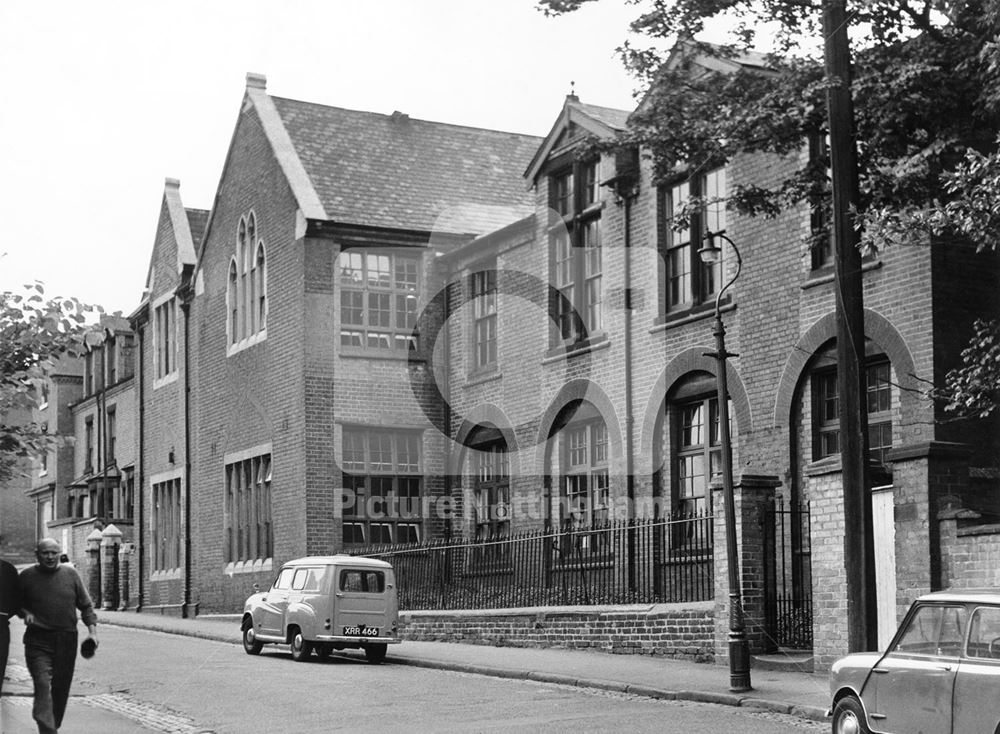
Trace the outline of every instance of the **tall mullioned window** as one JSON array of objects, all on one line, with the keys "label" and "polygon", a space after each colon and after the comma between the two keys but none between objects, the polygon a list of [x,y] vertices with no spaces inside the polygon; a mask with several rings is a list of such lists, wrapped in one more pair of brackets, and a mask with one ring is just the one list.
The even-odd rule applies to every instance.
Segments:
[{"label": "tall mullioned window", "polygon": [[423,488],[422,436],[420,432],[377,428],[345,427],[343,431],[342,454],[343,485],[345,493],[343,515],[343,537],[346,545],[418,542],[422,537],[420,504]]},{"label": "tall mullioned window", "polygon": [[227,326],[228,340],[231,347],[237,347],[244,343],[248,344],[266,334],[268,306],[267,293],[267,267],[264,241],[260,236],[256,214],[252,211],[240,217],[237,229],[235,253],[230,262],[227,284]]},{"label": "tall mullioned window", "polygon": [[383,250],[374,251],[346,250],[340,254],[338,261],[341,290],[340,305],[341,326],[340,339],[342,346],[378,350],[405,352],[417,348],[418,342],[414,330],[418,314],[417,307],[419,284],[419,257],[402,253],[388,253]]},{"label": "tall mullioned window", "polygon": [[[679,182],[663,189],[661,206],[664,216],[665,305],[668,313],[682,311],[714,299],[722,284],[723,258],[713,263],[703,263],[697,253],[707,232],[720,232],[726,229],[726,212],[725,208],[726,182],[725,169],[719,168]],[[686,219],[682,216],[685,205],[694,198],[700,201],[702,207],[688,213],[685,226],[679,226]]]},{"label": "tall mullioned window", "polygon": [[272,498],[271,492],[272,474],[271,454],[262,454],[254,457],[228,463],[225,468],[226,478],[224,517],[225,536],[224,540],[225,560],[231,562],[265,560],[273,556]]},{"label": "tall mullioned window", "polygon": [[710,483],[712,477],[720,472],[722,463],[719,416],[719,403],[715,396],[691,400],[674,406],[676,417],[675,425],[674,474],[674,504],[675,510],[686,515],[695,515],[711,508]]},{"label": "tall mullioned window", "polygon": [[[871,458],[885,464],[887,452],[892,448],[891,385],[890,363],[882,357],[869,362],[865,369],[869,448]],[[835,369],[816,370],[812,375],[813,413],[813,458],[819,459],[838,454],[840,450],[839,397],[838,375]]]},{"label": "tall mullioned window", "polygon": [[181,491],[181,481],[180,477],[153,484],[152,489],[152,516],[151,520],[152,538],[152,569],[159,571],[165,571],[181,568],[181,532],[182,528]]},{"label": "tall mullioned window", "polygon": [[161,379],[177,373],[177,298],[171,297],[155,307],[154,312],[155,370],[156,379]]},{"label": "tall mullioned window", "polygon": [[471,277],[473,305],[473,343],[474,365],[475,369],[483,369],[496,363],[497,357],[497,303],[496,270],[490,269],[474,272]]},{"label": "tall mullioned window", "polygon": [[556,344],[571,345],[603,329],[603,271],[601,241],[601,216],[600,161],[596,159],[576,162],[552,175],[549,180],[550,207],[558,216],[550,228],[550,273],[553,286],[551,316],[554,325],[553,340]]}]

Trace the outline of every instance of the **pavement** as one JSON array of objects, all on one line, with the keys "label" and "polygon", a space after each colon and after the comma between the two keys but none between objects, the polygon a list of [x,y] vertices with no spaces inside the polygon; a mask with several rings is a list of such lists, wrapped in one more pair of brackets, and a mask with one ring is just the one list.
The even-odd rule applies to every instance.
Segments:
[{"label": "pavement", "polygon": [[[655,656],[612,654],[588,650],[504,647],[446,642],[407,641],[389,647],[385,663],[457,671],[496,677],[521,679],[612,691],[653,698],[697,701],[788,714],[813,721],[826,721],[829,692],[826,675],[784,670],[751,669],[752,691],[736,693],[729,691],[729,671],[726,665],[690,662]],[[172,731],[199,732],[198,728],[169,727],[169,722],[158,720],[137,721],[136,707],[113,701],[91,701],[92,696],[74,696],[62,734],[121,734],[143,731]],[[192,619],[149,613],[100,610],[100,624],[144,629],[241,645],[239,615],[200,615]],[[5,734],[30,734],[36,730],[31,719],[31,683],[15,667],[13,676],[9,666],[0,707],[0,730]],[[362,654],[343,650],[344,655]],[[88,705],[74,705],[76,700]]]}]

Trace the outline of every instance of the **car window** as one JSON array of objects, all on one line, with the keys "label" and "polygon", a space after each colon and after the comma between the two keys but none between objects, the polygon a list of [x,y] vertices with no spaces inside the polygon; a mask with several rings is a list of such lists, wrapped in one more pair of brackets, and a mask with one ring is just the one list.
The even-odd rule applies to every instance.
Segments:
[{"label": "car window", "polygon": [[384,593],[385,583],[384,572],[354,569],[343,569],[340,574],[339,587],[341,591],[376,593]]},{"label": "car window", "polygon": [[967,653],[969,657],[996,659],[1000,659],[1000,607],[981,607],[974,610],[971,621]]},{"label": "car window", "polygon": [[292,590],[311,591],[319,591],[319,581],[321,570],[314,568],[301,568],[296,571],[293,579],[291,585]]},{"label": "car window", "polygon": [[910,654],[943,655],[958,656],[962,648],[967,612],[964,606],[925,605],[917,608],[900,637],[893,651]]},{"label": "car window", "polygon": [[295,569],[289,568],[282,569],[274,583],[272,588],[276,590],[286,590],[290,588],[293,575]]}]

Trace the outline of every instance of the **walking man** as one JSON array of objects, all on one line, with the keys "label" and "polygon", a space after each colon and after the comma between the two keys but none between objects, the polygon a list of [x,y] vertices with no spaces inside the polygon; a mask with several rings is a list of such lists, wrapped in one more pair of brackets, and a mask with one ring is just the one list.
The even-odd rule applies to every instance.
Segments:
[{"label": "walking man", "polygon": [[39,540],[36,550],[37,565],[25,569],[20,576],[22,603],[27,628],[24,637],[26,663],[33,680],[34,691],[33,714],[40,734],[55,734],[61,725],[68,701],[77,653],[77,610],[79,610],[95,647],[97,618],[90,597],[74,567],[60,564],[60,545],[53,538]]},{"label": "walking man", "polygon": [[8,658],[10,636],[9,621],[12,616],[20,614],[21,608],[18,573],[15,567],[7,561],[0,559],[0,693],[2,689]]}]

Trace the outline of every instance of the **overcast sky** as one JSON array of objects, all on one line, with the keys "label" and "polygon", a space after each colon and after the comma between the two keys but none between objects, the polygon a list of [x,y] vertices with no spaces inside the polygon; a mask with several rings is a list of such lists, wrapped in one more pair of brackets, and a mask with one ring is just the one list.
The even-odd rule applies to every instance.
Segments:
[{"label": "overcast sky", "polygon": [[49,295],[74,296],[112,311],[131,312],[138,304],[145,281],[165,177],[179,178],[185,206],[209,209],[239,109],[247,71],[264,73],[272,95],[387,114],[399,109],[416,118],[541,135],[553,124],[572,81],[582,102],[632,109],[635,82],[624,72],[614,50],[627,36],[627,23],[637,12],[620,0],[603,0],[563,18],[545,18],[531,0],[344,0],[235,1],[59,0],[36,2],[0,1],[0,65],[5,94],[0,114],[0,290],[20,290],[20,284],[41,279]]}]

